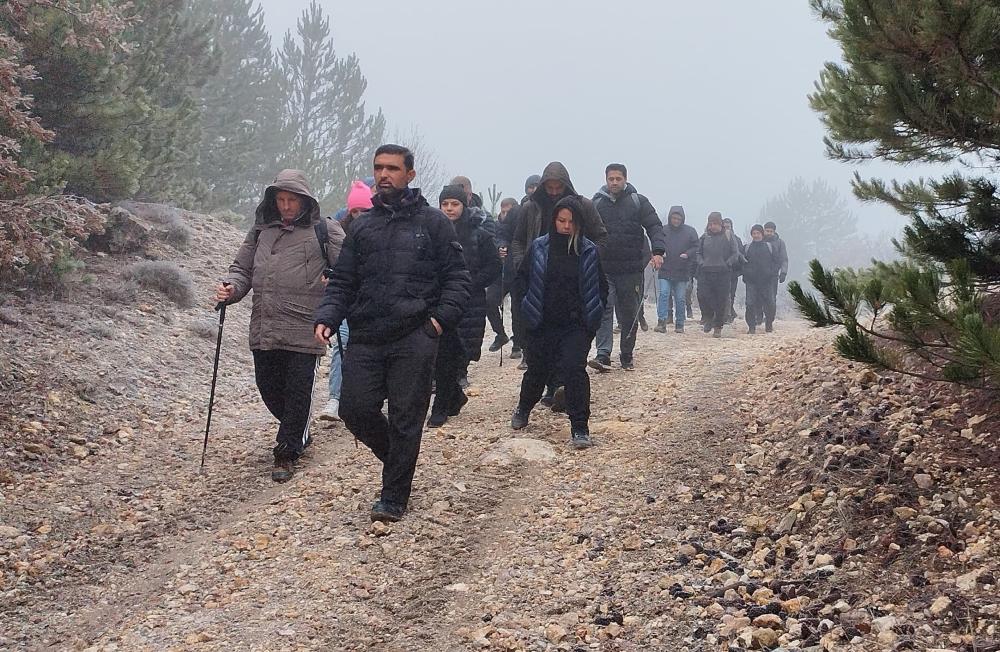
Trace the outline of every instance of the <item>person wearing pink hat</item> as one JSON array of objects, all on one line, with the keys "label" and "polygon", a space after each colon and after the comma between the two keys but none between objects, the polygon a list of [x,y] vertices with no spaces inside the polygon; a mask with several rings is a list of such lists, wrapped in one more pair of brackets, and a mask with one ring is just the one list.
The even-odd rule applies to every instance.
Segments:
[{"label": "person wearing pink hat", "polygon": [[[346,320],[340,324],[338,331],[339,335],[332,346],[330,371],[329,376],[329,400],[319,416],[319,420],[330,421],[341,421],[339,413],[341,390],[343,383],[341,347],[346,347],[349,339],[349,330]],[[340,222],[345,231],[349,228],[351,222],[360,215],[373,207],[371,188],[362,181],[355,180],[347,196],[347,214]]]}]

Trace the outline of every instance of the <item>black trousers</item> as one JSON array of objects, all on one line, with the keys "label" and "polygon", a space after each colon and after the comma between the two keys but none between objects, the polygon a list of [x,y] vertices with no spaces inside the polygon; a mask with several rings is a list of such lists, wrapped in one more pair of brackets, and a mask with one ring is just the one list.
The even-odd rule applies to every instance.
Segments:
[{"label": "black trousers", "polygon": [[498,336],[506,335],[501,308],[508,289],[502,281],[499,280],[487,288],[486,294],[487,300],[487,319],[494,334]]},{"label": "black trousers", "polygon": [[[439,340],[431,336],[421,327],[396,342],[373,344],[352,341],[345,353],[343,368],[345,381],[341,397],[340,413],[346,426],[383,463],[381,499],[405,506],[409,499],[425,421],[430,401],[432,379]],[[388,401],[388,419],[382,412],[383,404]]]},{"label": "black trousers", "polygon": [[518,406],[520,410],[529,411],[537,404],[551,379],[556,376],[565,388],[566,411],[573,427],[587,427],[590,415],[590,379],[586,369],[587,359],[594,337],[581,326],[574,328],[543,328],[528,334],[525,340],[528,368],[523,377]]},{"label": "black trousers", "polygon": [[738,288],[740,276],[736,274],[731,275],[730,287],[729,308],[730,310],[727,321],[735,320],[736,316],[735,305],[735,299]]},{"label": "black trousers", "polygon": [[748,326],[755,327],[765,322],[766,316],[770,314],[770,320],[766,323],[773,323],[775,308],[774,298],[770,290],[770,282],[762,283],[746,283],[746,313],[745,318]]},{"label": "black trousers", "polygon": [[609,299],[606,306],[601,326],[597,336],[597,354],[611,358],[614,340],[613,327],[614,315],[617,314],[619,326],[621,327],[619,357],[624,364],[632,362],[637,332],[637,316],[640,305],[643,280],[643,272],[608,276],[609,290]]},{"label": "black trousers", "polygon": [[449,330],[442,334],[439,343],[434,373],[435,385],[435,395],[431,414],[441,414],[449,416],[460,408],[460,403],[463,392],[458,382],[460,377],[467,372],[469,361],[466,351],[459,336],[455,330]]},{"label": "black trousers", "polygon": [[773,324],[776,316],[776,303],[779,284],[779,280],[777,277],[773,277],[770,282],[769,287],[769,301],[764,307],[764,319],[765,325],[770,326]]},{"label": "black trousers", "polygon": [[309,428],[313,386],[319,359],[317,355],[281,350],[253,350],[256,383],[262,399],[269,411],[280,422],[274,449],[274,458],[282,460],[295,460],[301,455],[309,440]]},{"label": "black trousers", "polygon": [[730,272],[726,270],[718,271],[703,271],[699,277],[698,292],[704,324],[716,328],[722,328],[727,320],[730,304],[729,300],[730,284]]}]

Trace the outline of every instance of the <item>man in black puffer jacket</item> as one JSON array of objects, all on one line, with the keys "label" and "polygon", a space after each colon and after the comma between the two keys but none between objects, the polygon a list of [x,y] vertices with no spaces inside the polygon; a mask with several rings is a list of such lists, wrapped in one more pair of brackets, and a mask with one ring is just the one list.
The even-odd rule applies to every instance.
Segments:
[{"label": "man in black puffer jacket", "polygon": [[[377,192],[373,208],[353,221],[324,298],[315,315],[315,335],[324,344],[346,317],[352,337],[343,364],[345,383],[341,399],[341,414],[347,428],[383,462],[381,499],[372,506],[372,520],[395,521],[402,517],[408,501],[430,399],[434,363],[441,333],[457,327],[469,299],[471,281],[454,228],[444,214],[428,205],[418,189],[408,188],[415,176],[413,152],[399,145],[383,145],[375,152],[374,165]],[[388,399],[388,420],[381,410]]]},{"label": "man in black puffer jacket", "polygon": [[611,370],[611,355],[613,348],[613,318],[616,311],[621,329],[620,358],[622,370],[634,370],[633,355],[643,283],[643,272],[647,262],[644,250],[647,236],[650,243],[652,265],[657,271],[663,263],[664,239],[661,221],[650,202],[627,181],[627,168],[621,164],[609,164],[606,169],[606,185],[593,197],[593,202],[608,232],[607,246],[602,257],[602,264],[608,277],[610,291],[604,318],[597,336],[597,356],[589,362],[591,367],[603,372]]},{"label": "man in black puffer jacket", "polygon": [[472,279],[470,298],[456,331],[446,331],[442,337],[435,370],[436,394],[428,427],[442,427],[450,416],[457,416],[468,400],[459,384],[460,378],[466,376],[469,363],[480,360],[487,314],[486,289],[500,277],[502,264],[492,233],[484,227],[482,214],[469,209],[467,194],[461,185],[448,185],[440,193],[439,205],[454,227],[463,250],[463,256]]}]

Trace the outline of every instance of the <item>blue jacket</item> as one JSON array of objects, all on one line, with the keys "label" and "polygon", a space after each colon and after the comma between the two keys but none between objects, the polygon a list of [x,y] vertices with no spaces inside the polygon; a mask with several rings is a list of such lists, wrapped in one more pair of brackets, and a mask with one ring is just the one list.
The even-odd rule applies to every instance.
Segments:
[{"label": "blue jacket", "polygon": [[[537,330],[542,326],[545,300],[545,282],[549,256],[550,235],[545,235],[534,240],[519,271],[524,283],[521,310],[525,325],[529,331]],[[579,290],[583,309],[582,324],[589,332],[594,333],[599,329],[603,317],[607,296],[607,283],[602,269],[597,246],[587,238],[582,238],[579,256],[580,273],[579,280]]]}]

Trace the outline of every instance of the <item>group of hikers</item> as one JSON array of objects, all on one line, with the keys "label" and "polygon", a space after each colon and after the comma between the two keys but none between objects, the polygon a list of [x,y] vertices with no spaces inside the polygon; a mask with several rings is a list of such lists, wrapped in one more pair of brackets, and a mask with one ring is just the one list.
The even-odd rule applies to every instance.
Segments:
[{"label": "group of hikers", "polygon": [[[747,287],[745,319],[751,334],[761,325],[770,333],[775,318],[777,289],[787,273],[787,251],[773,224],[754,225],[745,245],[718,211],[710,214],[703,235],[687,224],[683,206],[672,206],[664,226],[651,203],[628,182],[626,166],[612,163],[605,170],[606,184],[590,200],[578,194],[563,163],[553,162],[527,180],[523,199],[505,198],[496,217],[486,212],[468,177],[457,177],[441,191],[435,209],[412,183],[416,176],[412,151],[392,143],[376,149],[371,178],[353,183],[344,209],[334,217],[324,217],[302,171],[284,169],[266,189],[252,225],[228,273],[216,289],[216,301],[235,304],[252,291],[250,337],[257,387],[267,408],[278,421],[272,479],[287,482],[309,442],[313,392],[320,357],[330,348],[329,401],[319,417],[339,421],[383,463],[381,495],[371,508],[371,520],[397,521],[406,513],[424,427],[441,427],[466,406],[469,365],[481,357],[487,321],[495,334],[490,352],[512,343],[511,356],[524,372],[510,428],[524,430],[538,404],[569,416],[573,448],[590,447],[590,369],[610,373],[615,331],[619,333],[620,369],[633,371],[637,330],[647,328],[643,312],[650,285],[656,286],[658,333],[683,332],[697,296],[704,331],[720,338],[725,324],[735,321],[735,295],[741,274]],[[511,296],[511,334],[505,331],[503,305]]]}]

